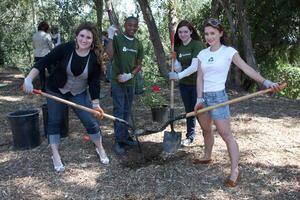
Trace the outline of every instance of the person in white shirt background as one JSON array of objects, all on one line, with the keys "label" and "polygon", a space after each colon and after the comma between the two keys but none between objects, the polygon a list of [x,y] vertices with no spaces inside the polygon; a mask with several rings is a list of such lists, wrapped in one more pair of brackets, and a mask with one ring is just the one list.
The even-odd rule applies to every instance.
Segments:
[{"label": "person in white shirt background", "polygon": [[[35,33],[34,34],[32,38],[32,43],[34,50],[34,59],[35,63],[37,62],[46,55],[55,47],[52,41],[52,39],[50,33],[49,34],[50,30],[49,24],[45,21],[43,21],[39,23],[38,27],[38,31]],[[45,73],[45,69],[42,71],[40,71],[39,76],[41,88],[41,90],[45,92],[45,82],[46,78]],[[49,70],[51,69],[46,69]]]},{"label": "person in white shirt background", "polygon": [[[197,101],[195,107],[195,112],[200,108],[210,106],[224,102],[228,100],[228,97],[225,90],[225,84],[230,66],[232,62],[250,77],[267,88],[273,88],[274,91],[279,91],[279,85],[264,78],[243,60],[235,49],[227,45],[226,41],[228,40],[226,33],[219,20],[212,18],[206,21],[204,28],[204,32],[205,40],[209,47],[203,50],[198,54],[199,64],[197,75]],[[239,150],[238,145],[231,131],[230,124],[230,117],[229,106],[227,105],[202,114],[199,114],[198,117],[203,134],[205,147],[203,157],[196,161],[198,162],[196,163],[205,164],[212,162],[212,150],[214,142],[214,137],[212,131],[212,123],[213,121],[218,132],[226,144],[231,163],[231,167],[230,176],[225,181],[225,185],[228,187],[235,187],[239,178],[239,170],[238,166],[239,158]]]}]

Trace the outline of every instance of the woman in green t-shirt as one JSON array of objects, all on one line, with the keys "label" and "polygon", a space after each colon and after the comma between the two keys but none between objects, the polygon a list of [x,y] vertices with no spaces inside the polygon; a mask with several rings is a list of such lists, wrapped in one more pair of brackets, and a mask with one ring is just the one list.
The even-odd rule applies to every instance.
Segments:
[{"label": "woman in green t-shirt", "polygon": [[[179,81],[179,86],[181,95],[184,105],[186,112],[191,112],[194,110],[194,106],[196,102],[197,97],[196,88],[197,69],[198,65],[197,55],[204,47],[196,30],[191,23],[185,20],[183,20],[178,24],[174,38],[175,43],[176,59],[174,68],[176,72],[169,72],[169,79]],[[187,129],[186,138],[182,142],[182,146],[187,146],[192,143],[195,137],[195,125],[196,117],[188,117],[187,120]]]}]

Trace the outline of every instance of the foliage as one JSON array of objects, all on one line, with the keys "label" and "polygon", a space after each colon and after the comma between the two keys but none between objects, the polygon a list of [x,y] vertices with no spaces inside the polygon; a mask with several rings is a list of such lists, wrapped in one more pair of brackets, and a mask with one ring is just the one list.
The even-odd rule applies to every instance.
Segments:
[{"label": "foliage", "polygon": [[300,98],[300,68],[287,64],[282,63],[284,62],[277,62],[277,64],[273,70],[267,70],[263,72],[265,77],[267,77],[272,80],[276,82],[287,82],[288,86],[282,91],[279,93],[282,95],[289,98],[294,99]]},{"label": "foliage", "polygon": [[164,96],[162,95],[160,87],[158,85],[154,85],[151,87],[145,87],[147,88],[145,92],[143,97],[141,99],[142,103],[146,106],[150,108],[160,108],[168,104]]}]

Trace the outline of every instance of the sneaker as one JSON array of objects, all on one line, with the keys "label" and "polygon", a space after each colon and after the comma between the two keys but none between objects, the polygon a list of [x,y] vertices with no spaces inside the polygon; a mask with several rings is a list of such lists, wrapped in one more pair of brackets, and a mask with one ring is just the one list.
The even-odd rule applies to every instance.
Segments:
[{"label": "sneaker", "polygon": [[96,149],[97,155],[99,156],[100,160],[101,163],[105,164],[109,164],[109,159],[106,154],[103,148],[102,157],[98,149],[97,147]]},{"label": "sneaker", "polygon": [[124,155],[125,154],[125,150],[123,144],[122,144],[118,142],[116,142],[115,145],[114,149],[116,153],[116,154],[120,155]]},{"label": "sneaker", "polygon": [[59,173],[60,172],[64,172],[65,170],[65,168],[63,164],[57,165],[55,165],[55,162],[53,156],[51,157],[53,162],[54,170]]},{"label": "sneaker", "polygon": [[187,147],[191,145],[193,141],[192,139],[188,138],[183,140],[182,139],[181,145],[185,147]]}]

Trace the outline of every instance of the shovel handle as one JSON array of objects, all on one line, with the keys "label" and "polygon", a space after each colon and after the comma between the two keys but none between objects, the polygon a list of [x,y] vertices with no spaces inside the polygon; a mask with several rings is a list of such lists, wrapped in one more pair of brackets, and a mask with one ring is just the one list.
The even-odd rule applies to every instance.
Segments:
[{"label": "shovel handle", "polygon": [[[235,103],[251,98],[260,95],[265,94],[270,92],[274,92],[275,91],[271,88],[266,89],[262,90],[261,90],[257,92],[247,95],[230,100],[213,106],[206,107],[202,109],[200,109],[196,112],[191,112],[186,114],[186,118],[190,117],[195,116],[204,112],[205,112],[221,107]],[[287,85],[287,83],[284,83],[280,85],[279,86],[280,91],[284,89]]]},{"label": "shovel handle", "polygon": [[[57,101],[71,106],[90,113],[94,114],[98,114],[98,111],[92,109],[78,104],[72,102],[58,97],[41,91],[42,90],[38,90],[34,89],[33,92],[35,94],[41,95],[46,97]],[[108,114],[104,113],[103,115],[104,117],[114,121],[118,121],[127,125],[130,125],[125,120],[118,118]]]}]

